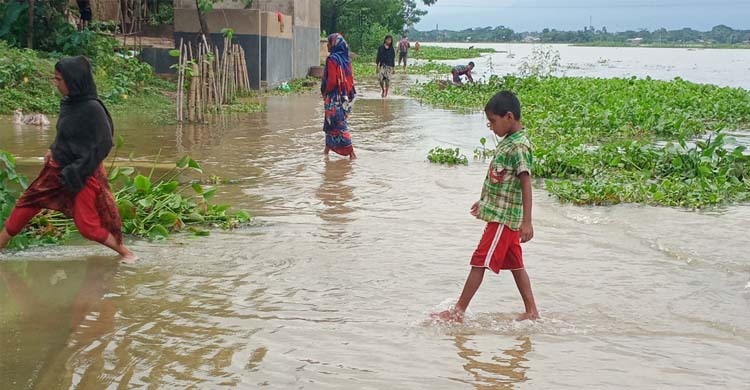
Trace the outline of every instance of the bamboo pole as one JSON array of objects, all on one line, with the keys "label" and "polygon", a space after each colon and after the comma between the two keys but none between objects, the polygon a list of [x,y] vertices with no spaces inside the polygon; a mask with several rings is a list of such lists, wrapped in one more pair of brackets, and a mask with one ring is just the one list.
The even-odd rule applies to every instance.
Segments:
[{"label": "bamboo pole", "polygon": [[193,122],[195,121],[196,99],[196,79],[195,81],[197,71],[193,56],[192,43],[188,47],[190,60],[192,61],[191,66],[192,73],[190,79],[191,84],[190,88],[190,92],[188,100],[188,113],[189,121]]},{"label": "bamboo pole", "polygon": [[198,43],[197,49],[196,66],[195,64],[196,71],[198,75],[198,79],[196,84],[197,106],[197,120],[202,123],[203,119],[203,88],[203,83],[202,60],[202,46]]},{"label": "bamboo pole", "polygon": [[184,72],[183,63],[184,47],[183,40],[181,37],[179,48],[180,52],[178,60],[178,68],[177,105],[177,121],[182,123],[183,119],[182,113],[183,93],[183,88]]},{"label": "bamboo pole", "polygon": [[245,90],[248,91],[250,90],[250,84],[249,75],[247,67],[247,61],[246,54],[244,48],[241,48],[242,62],[242,69],[244,74]]}]

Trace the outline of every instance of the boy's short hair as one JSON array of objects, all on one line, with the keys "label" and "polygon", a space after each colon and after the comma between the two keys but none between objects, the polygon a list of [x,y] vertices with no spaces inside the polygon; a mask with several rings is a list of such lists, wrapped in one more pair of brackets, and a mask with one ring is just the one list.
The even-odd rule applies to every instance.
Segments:
[{"label": "boy's short hair", "polygon": [[515,120],[521,120],[521,105],[519,100],[515,94],[509,91],[501,91],[494,95],[485,106],[485,112],[491,113],[497,115],[504,116],[509,112],[513,113]]},{"label": "boy's short hair", "polygon": [[469,62],[468,65],[473,66],[475,66],[475,63],[473,62]]}]

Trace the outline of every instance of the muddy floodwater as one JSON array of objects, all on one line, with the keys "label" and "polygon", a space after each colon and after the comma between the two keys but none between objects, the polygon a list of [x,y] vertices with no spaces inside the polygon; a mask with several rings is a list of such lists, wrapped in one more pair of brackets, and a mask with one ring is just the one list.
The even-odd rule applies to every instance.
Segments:
[{"label": "muddy floodwater", "polygon": [[[642,206],[580,207],[560,204],[537,183],[534,193],[534,239],[524,246],[525,260],[542,318],[535,322],[511,320],[523,307],[510,274],[487,275],[473,303],[466,324],[449,326],[429,322],[429,314],[454,302],[468,273],[468,262],[485,226],[469,215],[469,206],[478,198],[487,165],[478,163],[452,168],[426,163],[426,152],[435,145],[454,145],[470,153],[486,131],[484,116],[436,109],[397,95],[382,101],[374,82],[364,82],[350,122],[359,160],[323,159],[322,102],[316,95],[267,97],[267,112],[232,117],[212,126],[154,127],[136,118],[116,118],[117,128],[136,161],[169,160],[188,153],[202,164],[205,172],[233,182],[220,187],[219,200],[250,211],[257,217],[254,224],[234,231],[213,231],[209,237],[176,236],[158,243],[129,239],[128,244],[142,258],[136,266],[121,266],[107,249],[79,240],[63,247],[46,247],[0,255],[0,389],[217,389],[221,388],[326,389],[580,389],[584,388],[689,389],[747,389],[750,382],[750,257],[750,205],[740,205],[704,212]],[[714,61],[703,62],[704,51],[681,51],[678,57],[663,49],[632,49],[633,62],[646,51],[664,59],[663,66],[681,69],[685,57],[704,67],[696,81],[750,88],[750,51],[714,51]],[[55,131],[13,127],[8,117],[0,119],[0,147],[22,158],[22,171],[34,176]],[[589,75],[623,75],[596,61],[614,50],[582,48],[589,56],[562,53],[563,63],[593,63]],[[395,80],[404,89],[411,80],[398,73]],[[630,74],[644,75],[642,67],[633,65]],[[734,68],[730,77],[716,68]]]}]

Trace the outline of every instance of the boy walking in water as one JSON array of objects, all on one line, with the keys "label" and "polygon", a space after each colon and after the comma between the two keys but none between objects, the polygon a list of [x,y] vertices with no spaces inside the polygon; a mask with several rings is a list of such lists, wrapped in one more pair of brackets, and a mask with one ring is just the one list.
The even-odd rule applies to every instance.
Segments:
[{"label": "boy walking in water", "polygon": [[498,144],[496,156],[490,165],[483,187],[480,200],[472,205],[471,214],[487,223],[483,236],[471,259],[471,269],[462,293],[454,307],[435,315],[442,320],[461,322],[468,305],[481,284],[487,268],[498,274],[501,269],[511,271],[524,303],[525,311],[517,320],[535,319],[539,318],[533,295],[529,278],[524,268],[521,244],[533,239],[533,229],[531,220],[532,202],[532,192],[530,171],[532,162],[531,145],[521,125],[521,107],[518,99],[512,92],[502,91],[493,96],[484,109],[491,132],[504,139]]}]

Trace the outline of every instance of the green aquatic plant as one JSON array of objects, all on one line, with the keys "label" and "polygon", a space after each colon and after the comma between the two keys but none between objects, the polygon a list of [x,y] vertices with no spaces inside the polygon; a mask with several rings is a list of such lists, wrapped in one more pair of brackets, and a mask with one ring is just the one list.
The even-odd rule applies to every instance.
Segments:
[{"label": "green aquatic plant", "polygon": [[[517,93],[523,105],[523,122],[534,147],[534,176],[546,179],[546,188],[561,200],[581,204],[610,204],[627,202],[695,208],[750,200],[750,165],[745,148],[735,144],[721,132],[726,128],[748,128],[750,124],[750,92],[743,89],[696,84],[679,79],[668,81],[645,79],[544,78],[492,77],[485,83],[476,83],[459,87],[436,82],[415,85],[409,93],[421,100],[441,107],[480,110],[493,94],[506,88]],[[479,160],[491,158],[493,150],[480,141],[481,146],[475,150],[474,157]],[[713,134],[705,140],[697,139],[705,134]]]},{"label": "green aquatic plant", "polygon": [[460,153],[459,148],[447,148],[435,147],[428,152],[427,158],[430,162],[439,164],[456,165],[468,165],[468,160],[466,156]]},{"label": "green aquatic plant", "polygon": [[497,50],[490,48],[455,48],[431,46],[425,46],[421,45],[418,51],[413,49],[409,51],[409,57],[414,59],[433,60],[447,60],[470,59],[479,57],[484,53],[495,53]]},{"label": "green aquatic plant", "polygon": [[[212,202],[218,190],[219,185],[203,185],[199,183],[185,184],[178,181],[179,177],[190,172],[202,174],[201,166],[189,156],[184,156],[171,168],[157,177],[154,176],[158,159],[147,173],[126,166],[110,167],[108,178],[121,215],[123,233],[154,240],[167,238],[172,233],[187,232],[200,236],[210,235],[208,228],[231,229],[251,221],[250,213],[242,210],[231,212],[231,206]],[[21,249],[33,246],[62,243],[76,230],[73,221],[56,212],[44,212],[34,218],[23,232],[12,239],[9,245],[9,249]],[[16,172],[13,156],[0,149],[0,228],[8,217],[17,199],[28,184],[25,178]],[[122,139],[118,137],[117,150],[122,146]]]}]

